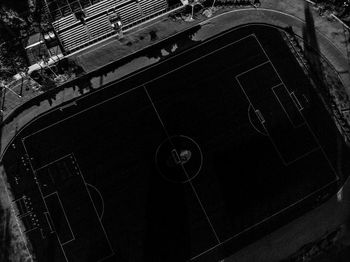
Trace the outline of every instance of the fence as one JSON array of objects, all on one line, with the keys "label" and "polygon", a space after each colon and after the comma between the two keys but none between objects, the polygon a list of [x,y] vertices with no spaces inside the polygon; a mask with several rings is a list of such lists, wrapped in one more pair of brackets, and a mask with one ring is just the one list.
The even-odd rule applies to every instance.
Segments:
[{"label": "fence", "polygon": [[[338,126],[341,130],[346,138],[347,141],[350,142],[350,100],[349,96],[346,92],[344,83],[342,80],[342,78],[332,64],[321,54],[319,54],[322,65],[326,73],[324,79],[326,81],[327,87],[321,85],[323,88],[322,92],[323,96],[337,121]],[[345,40],[345,45],[348,65],[350,69],[350,51],[349,47],[350,33],[350,27],[343,22],[340,18],[333,14],[329,15],[342,26]],[[304,1],[308,3],[317,8],[317,3],[309,0]]]},{"label": "fence", "polygon": [[[180,3],[179,4],[167,8],[160,11],[144,17],[140,19],[129,24],[125,25],[124,30],[127,31],[142,23],[153,19],[160,16],[182,8],[185,6]],[[343,127],[345,133],[350,136],[350,105],[347,104],[348,107],[342,104],[342,108],[338,108],[334,114],[338,116],[340,122]],[[10,91],[3,88],[1,96],[1,101],[6,101],[5,96],[10,96],[14,98],[9,100],[21,100],[15,102],[16,106],[27,101],[27,99],[15,97],[15,95]],[[113,33],[108,33],[100,38],[96,39],[90,42],[80,45],[77,50],[89,46],[106,38],[113,36]],[[322,58],[323,64],[328,68],[333,70],[328,71],[337,72],[328,61],[323,57]],[[338,18],[336,16],[332,15],[334,19],[340,23],[346,30],[350,30],[350,28],[345,24]],[[305,1],[315,5],[315,3],[311,1],[305,0]],[[335,74],[330,78],[335,80]],[[5,106],[6,102],[2,103],[2,108]],[[338,75],[338,79],[342,78]],[[304,66],[306,69],[307,67],[305,64]],[[347,97],[347,102],[349,99]]]},{"label": "fence", "polygon": [[[322,72],[316,72],[312,68],[309,62],[304,55],[304,50],[300,44],[303,39],[299,36],[296,35],[291,32],[284,34],[284,38],[304,71],[304,73],[310,76],[313,86],[321,96],[324,103],[329,112],[334,116],[337,125],[341,132],[345,136],[346,141],[350,141],[350,119],[344,113],[344,109],[349,108],[350,100],[347,93],[345,92],[344,85],[339,74],[332,64],[328,61],[326,57],[319,53],[318,54],[320,63],[322,68]],[[309,46],[307,46],[315,52],[317,51]],[[324,76],[321,80],[320,73]]]}]

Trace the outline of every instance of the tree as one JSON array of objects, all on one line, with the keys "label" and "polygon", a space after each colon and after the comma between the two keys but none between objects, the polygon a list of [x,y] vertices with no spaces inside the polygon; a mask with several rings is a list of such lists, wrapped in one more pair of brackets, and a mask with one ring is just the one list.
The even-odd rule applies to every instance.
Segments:
[{"label": "tree", "polygon": [[7,80],[18,72],[25,71],[28,65],[28,61],[26,52],[23,46],[23,31],[26,31],[27,24],[25,20],[20,17],[16,12],[1,5],[0,10],[0,72],[1,72],[0,76],[1,80]]}]

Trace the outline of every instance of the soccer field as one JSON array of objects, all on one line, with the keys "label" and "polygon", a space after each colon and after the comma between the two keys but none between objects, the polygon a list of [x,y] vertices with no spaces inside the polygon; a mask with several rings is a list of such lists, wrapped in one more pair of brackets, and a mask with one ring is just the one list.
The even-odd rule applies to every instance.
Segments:
[{"label": "soccer field", "polygon": [[[2,158],[19,210],[18,216],[26,226],[26,232],[40,261],[104,261],[216,261],[232,253],[301,215],[317,204],[317,199],[335,191],[339,185],[339,172],[347,171],[337,161],[338,139],[340,134],[319,97],[285,43],[280,30],[263,25],[247,25],[218,35],[112,84],[81,97],[42,116],[21,130]],[[348,150],[344,148],[343,157],[348,155]]]}]

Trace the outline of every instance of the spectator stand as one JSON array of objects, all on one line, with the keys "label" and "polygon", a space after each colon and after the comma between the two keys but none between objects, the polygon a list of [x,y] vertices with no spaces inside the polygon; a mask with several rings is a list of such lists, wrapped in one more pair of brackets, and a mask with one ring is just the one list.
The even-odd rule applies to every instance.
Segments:
[{"label": "spectator stand", "polygon": [[107,15],[109,22],[111,26],[111,27],[118,37],[122,37],[123,35],[123,25],[120,14],[119,14],[115,8],[110,9],[112,10],[107,10]]}]

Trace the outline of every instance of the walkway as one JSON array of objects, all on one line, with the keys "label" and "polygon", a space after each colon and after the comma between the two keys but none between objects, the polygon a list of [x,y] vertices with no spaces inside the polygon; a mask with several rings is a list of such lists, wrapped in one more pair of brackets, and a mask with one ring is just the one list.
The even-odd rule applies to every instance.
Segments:
[{"label": "walkway", "polygon": [[[225,261],[253,261],[257,262],[264,261],[278,261],[293,253],[304,244],[311,242],[336,228],[345,221],[347,212],[350,208],[350,184],[346,182],[341,199],[335,196],[323,205],[246,248]],[[192,38],[196,41],[201,41],[229,28],[246,23],[266,23],[284,27],[291,26],[296,34],[302,35],[302,28],[304,24],[304,1],[300,0],[291,1],[287,0],[265,0],[259,9],[250,8],[236,9],[219,9],[212,18],[206,19],[202,16],[197,20],[202,26]],[[105,63],[114,61],[120,58],[138,50],[151,43],[150,39],[141,36],[147,36],[151,30],[156,30],[159,41],[183,30],[194,24],[164,19],[142,30],[126,36],[124,42],[116,41],[105,42],[103,47],[97,47],[95,51],[77,54],[76,59],[89,71],[93,71]],[[314,12],[315,23],[321,52],[334,66],[340,74],[349,94],[350,81],[346,56],[346,48],[344,41],[343,28],[339,23],[320,17]],[[48,99],[44,100],[37,104],[29,107],[11,118],[7,124],[2,128],[1,141],[1,152],[3,153],[7,145],[18,131],[37,116],[64,102],[81,95],[76,86],[67,86]],[[141,59],[130,62],[116,73],[112,70],[108,74],[91,79],[91,85],[97,88],[141,68],[156,62],[150,59]],[[91,63],[98,55],[99,63]],[[122,50],[120,53],[112,52],[110,48],[115,51]]]}]

